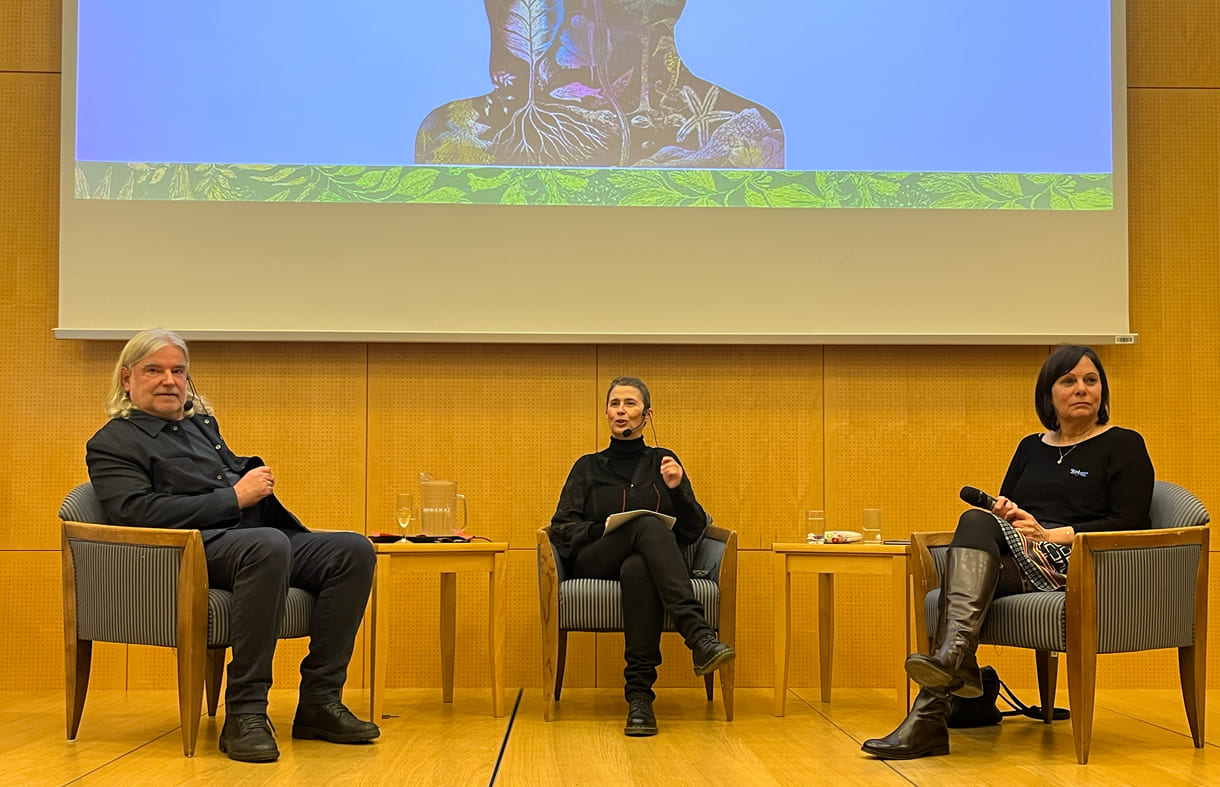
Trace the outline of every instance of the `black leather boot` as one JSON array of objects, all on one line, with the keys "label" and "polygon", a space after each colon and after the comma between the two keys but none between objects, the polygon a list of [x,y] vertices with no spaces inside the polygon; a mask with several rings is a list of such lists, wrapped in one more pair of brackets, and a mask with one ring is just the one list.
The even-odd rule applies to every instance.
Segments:
[{"label": "black leather boot", "polygon": [[942,584],[938,608],[938,622],[930,656],[914,653],[908,656],[904,666],[908,676],[923,688],[946,688],[953,694],[966,698],[982,696],[981,677],[975,655],[982,623],[990,606],[999,576],[999,558],[986,551],[967,548],[951,548],[948,552],[946,569]]},{"label": "black leather boot", "polygon": [[882,759],[908,759],[949,754],[949,739],[946,721],[950,704],[948,690],[922,688],[907,716],[895,730],[883,738],[866,740],[862,746],[862,751]]}]

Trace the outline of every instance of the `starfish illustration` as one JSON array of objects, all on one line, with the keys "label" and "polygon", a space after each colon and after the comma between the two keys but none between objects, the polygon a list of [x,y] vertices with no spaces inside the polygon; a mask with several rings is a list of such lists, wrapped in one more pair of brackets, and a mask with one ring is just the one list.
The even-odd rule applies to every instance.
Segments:
[{"label": "starfish illustration", "polygon": [[712,124],[723,122],[735,116],[735,112],[713,109],[719,94],[719,89],[713,85],[709,87],[705,96],[700,100],[691,87],[685,84],[681,89],[681,96],[693,115],[684,122],[677,132],[676,141],[681,143],[693,130],[697,132],[698,144],[700,148],[705,144]]}]

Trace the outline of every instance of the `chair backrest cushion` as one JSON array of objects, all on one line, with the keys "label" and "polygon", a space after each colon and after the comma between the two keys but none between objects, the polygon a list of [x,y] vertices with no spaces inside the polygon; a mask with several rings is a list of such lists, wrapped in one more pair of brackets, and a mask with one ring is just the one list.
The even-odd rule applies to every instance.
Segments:
[{"label": "chair backrest cushion", "polygon": [[1159,480],[1155,482],[1150,512],[1151,528],[1176,528],[1207,525],[1211,519],[1206,509],[1196,496],[1182,487],[1172,483]]},{"label": "chair backrest cushion", "polygon": [[68,493],[59,510],[59,516],[61,520],[96,524],[109,524],[91,484],[86,482],[76,487]]}]

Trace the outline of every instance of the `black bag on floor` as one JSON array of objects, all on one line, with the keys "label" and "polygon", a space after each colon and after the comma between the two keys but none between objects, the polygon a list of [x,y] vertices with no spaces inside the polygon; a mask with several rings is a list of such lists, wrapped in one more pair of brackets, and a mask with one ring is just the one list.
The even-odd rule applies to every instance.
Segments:
[{"label": "black bag on floor", "polygon": [[[963,698],[951,694],[947,726],[951,728],[973,728],[999,724],[1005,716],[1021,715],[1040,720],[1043,712],[1039,706],[1025,706],[999,678],[994,668],[990,666],[983,666],[980,671],[983,694],[975,698]],[[1067,709],[1055,708],[1053,712],[1053,720],[1064,720],[1071,717]],[[1002,689],[1004,695],[1003,699],[1013,710],[1002,711],[996,706]]]},{"label": "black bag on floor", "polygon": [[983,693],[977,698],[964,698],[954,695],[950,695],[950,708],[947,720],[948,728],[973,728],[999,724],[1004,716],[997,706],[1000,682],[998,675],[992,666],[983,666],[981,672]]}]

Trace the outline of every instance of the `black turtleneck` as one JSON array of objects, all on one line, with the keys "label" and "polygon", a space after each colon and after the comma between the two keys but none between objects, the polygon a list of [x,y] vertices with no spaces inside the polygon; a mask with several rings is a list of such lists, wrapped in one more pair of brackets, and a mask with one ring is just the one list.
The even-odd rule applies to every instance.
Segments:
[{"label": "black turtleneck", "polygon": [[636,466],[640,457],[644,455],[645,447],[643,435],[637,438],[624,440],[612,438],[608,447],[603,453],[607,457],[609,470],[629,481],[632,477]]}]

